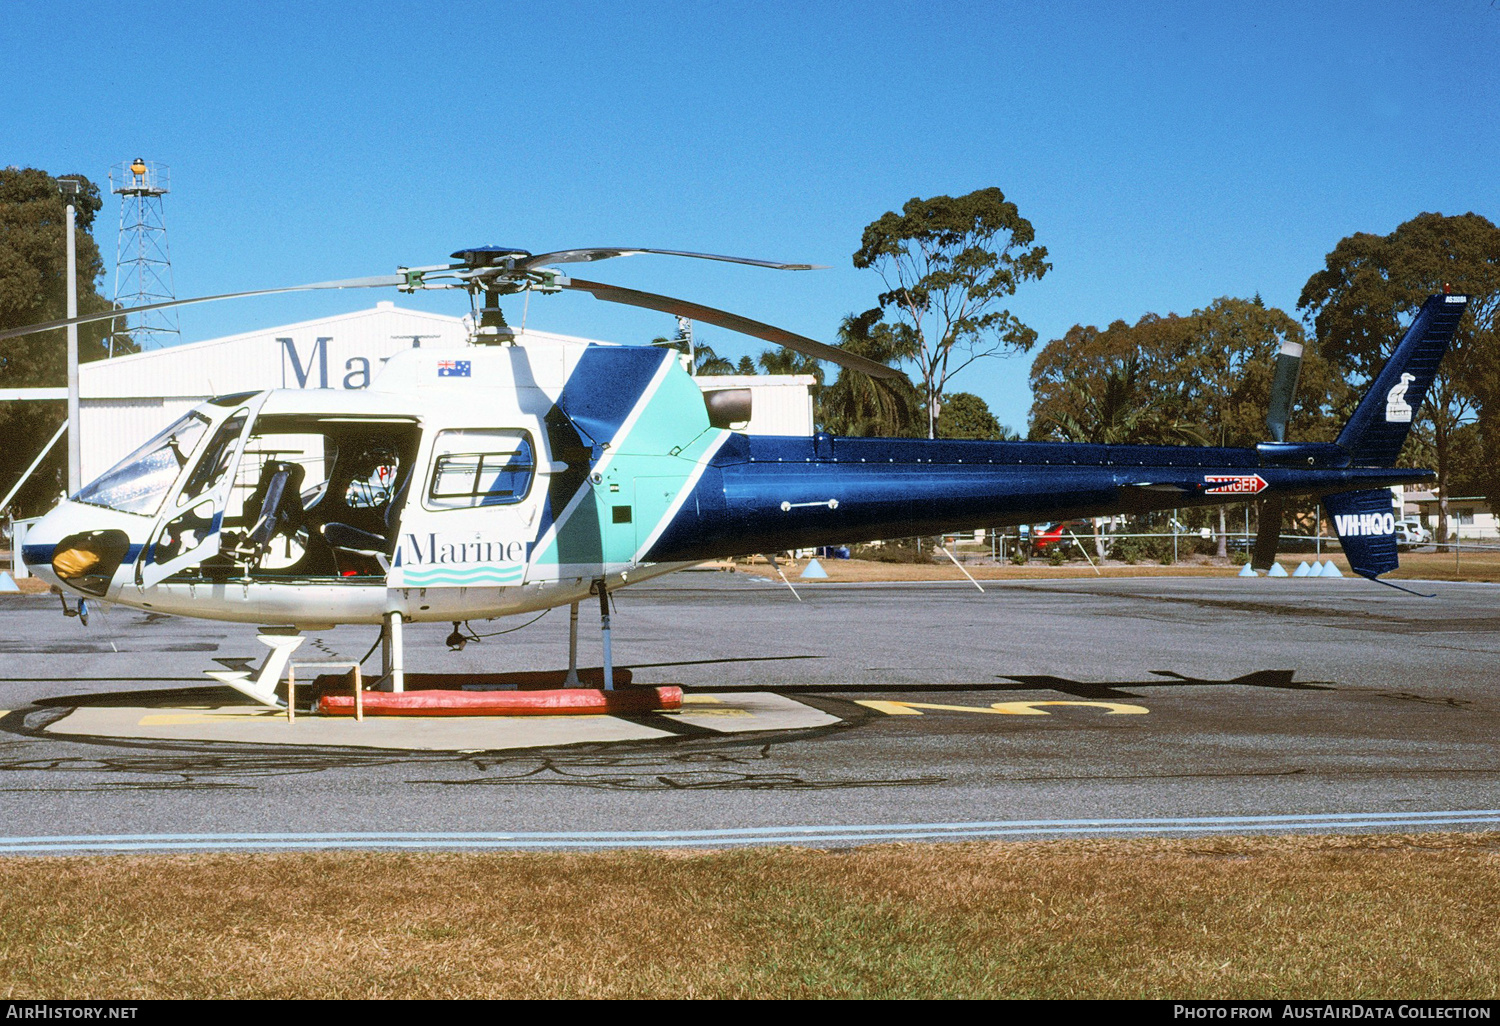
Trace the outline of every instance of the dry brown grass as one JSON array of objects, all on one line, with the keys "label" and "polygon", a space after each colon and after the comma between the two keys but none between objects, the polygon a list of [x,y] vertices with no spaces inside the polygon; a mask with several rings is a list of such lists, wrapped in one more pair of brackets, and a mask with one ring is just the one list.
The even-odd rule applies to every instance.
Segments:
[{"label": "dry brown grass", "polygon": [[692,853],[516,854],[388,854],[348,853],[0,859],[0,995],[7,997],[730,997],[879,996],[1150,997],[1493,997],[1500,989],[1500,834],[1393,837],[1256,838],[889,846],[834,852],[793,849]]},{"label": "dry brown grass", "polygon": [[1500,551],[1461,549],[1456,552],[1440,553],[1434,552],[1404,553],[1400,555],[1401,567],[1389,577],[1451,581],[1500,581]]}]

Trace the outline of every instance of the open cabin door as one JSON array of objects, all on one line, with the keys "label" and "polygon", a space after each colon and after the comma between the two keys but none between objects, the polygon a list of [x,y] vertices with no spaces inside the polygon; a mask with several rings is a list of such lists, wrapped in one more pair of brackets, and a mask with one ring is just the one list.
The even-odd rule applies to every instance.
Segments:
[{"label": "open cabin door", "polygon": [[234,410],[213,429],[205,446],[183,460],[183,471],[166,501],[148,542],[143,547],[135,568],[135,584],[142,588],[150,587],[179,572],[202,563],[220,552],[222,525],[234,480],[233,470],[240,457],[251,424],[253,411],[247,404]]}]

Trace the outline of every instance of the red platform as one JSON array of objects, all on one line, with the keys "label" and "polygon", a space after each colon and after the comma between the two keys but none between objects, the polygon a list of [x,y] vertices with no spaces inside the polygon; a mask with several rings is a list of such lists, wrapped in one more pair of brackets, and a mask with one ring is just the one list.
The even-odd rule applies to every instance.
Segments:
[{"label": "red platform", "polygon": [[[609,691],[592,688],[575,688],[551,690],[475,691],[425,690],[396,693],[371,691],[363,695],[363,711],[366,716],[502,716],[637,713],[678,710],[682,704],[682,689],[674,686],[632,687]],[[355,699],[350,694],[328,694],[320,698],[316,707],[319,714],[338,716],[353,716]]]}]

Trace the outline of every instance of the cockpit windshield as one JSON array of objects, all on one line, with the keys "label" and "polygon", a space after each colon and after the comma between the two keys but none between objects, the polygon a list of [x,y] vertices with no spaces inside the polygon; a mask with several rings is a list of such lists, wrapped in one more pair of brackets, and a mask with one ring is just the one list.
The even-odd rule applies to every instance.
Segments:
[{"label": "cockpit windshield", "polygon": [[78,501],[136,514],[153,515],[159,510],[164,498],[210,425],[210,420],[196,412],[191,412],[162,431],[107,472],[79,491],[74,498]]}]

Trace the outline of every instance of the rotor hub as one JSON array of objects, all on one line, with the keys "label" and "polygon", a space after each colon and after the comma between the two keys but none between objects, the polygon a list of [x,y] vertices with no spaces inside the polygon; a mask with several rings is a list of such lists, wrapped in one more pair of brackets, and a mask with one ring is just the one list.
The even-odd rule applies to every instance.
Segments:
[{"label": "rotor hub", "polygon": [[508,268],[513,266],[516,261],[531,256],[531,252],[518,248],[492,245],[459,250],[451,254],[452,258],[463,262],[467,268],[484,268],[491,267]]}]

